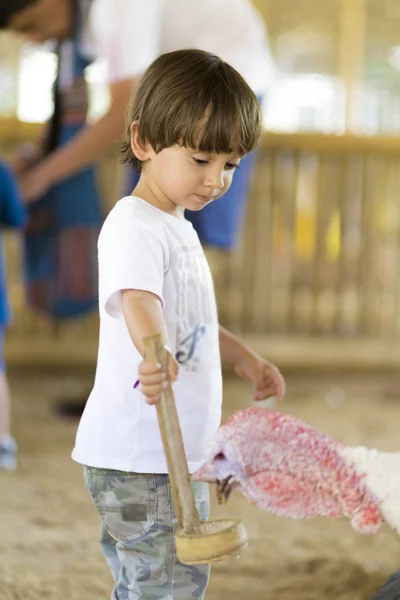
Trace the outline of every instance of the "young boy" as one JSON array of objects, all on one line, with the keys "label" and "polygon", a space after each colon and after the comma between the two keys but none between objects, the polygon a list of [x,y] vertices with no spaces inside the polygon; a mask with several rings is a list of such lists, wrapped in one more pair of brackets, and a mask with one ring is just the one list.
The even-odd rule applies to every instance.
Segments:
[{"label": "young boy", "polygon": [[[168,377],[173,384],[190,473],[195,471],[202,462],[207,442],[220,425],[222,394],[221,361],[254,384],[254,399],[260,400],[272,395],[283,396],[284,382],[277,368],[257,355],[234,336],[219,326],[211,276],[198,236],[184,216],[185,209],[198,210],[221,197],[228,189],[242,158],[256,146],[261,132],[261,111],[256,97],[237,71],[214,55],[198,50],[181,50],[162,55],[146,71],[136,96],[128,107],[125,159],[141,170],[141,177],[131,196],[121,199],[109,215],[99,236],[99,274],[100,338],[96,379],[79,426],[72,458],[83,464],[87,486],[102,520],[101,544],[115,581],[112,598],[136,599],[203,598],[208,583],[209,566],[183,566],[176,559],[173,530],[176,519],[172,504],[165,459],[154,406]],[[158,366],[143,360],[143,337],[161,332],[169,353],[168,375],[161,373]],[[209,504],[207,484],[195,483],[193,489],[201,519],[208,518]],[[139,375],[140,387],[134,385]]]},{"label": "young boy", "polygon": [[[0,470],[13,471],[17,466],[17,449],[16,444],[10,432],[10,416],[11,408],[10,393],[5,368],[3,353],[3,347],[5,330],[10,320],[10,310],[8,302],[6,280],[0,245]],[[6,166],[0,162],[0,227],[22,228],[26,220],[26,213],[18,192],[14,178]]]}]

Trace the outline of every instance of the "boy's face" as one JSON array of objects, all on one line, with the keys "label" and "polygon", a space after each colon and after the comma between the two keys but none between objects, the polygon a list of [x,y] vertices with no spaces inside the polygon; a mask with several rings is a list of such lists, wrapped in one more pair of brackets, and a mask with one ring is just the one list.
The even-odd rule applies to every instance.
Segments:
[{"label": "boy's face", "polygon": [[163,150],[157,154],[150,149],[150,155],[144,166],[144,177],[155,193],[160,193],[173,205],[194,211],[201,210],[208,204],[224,195],[228,190],[231,184],[235,170],[239,165],[241,157],[234,155],[207,153],[179,146],[174,146]]},{"label": "boy's face", "polygon": [[14,14],[10,19],[8,24],[8,28],[27,36],[29,40],[36,43],[40,43],[54,39],[61,40],[66,38],[71,34],[72,24],[72,7],[71,0],[38,0],[24,9]]}]

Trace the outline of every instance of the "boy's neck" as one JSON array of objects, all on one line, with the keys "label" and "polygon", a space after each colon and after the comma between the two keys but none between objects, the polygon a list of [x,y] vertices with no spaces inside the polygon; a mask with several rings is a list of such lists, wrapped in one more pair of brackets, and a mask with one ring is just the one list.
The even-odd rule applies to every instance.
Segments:
[{"label": "boy's neck", "polygon": [[131,194],[133,196],[137,196],[160,210],[178,218],[184,219],[184,208],[171,201],[157,186],[149,184],[143,176],[143,174]]}]

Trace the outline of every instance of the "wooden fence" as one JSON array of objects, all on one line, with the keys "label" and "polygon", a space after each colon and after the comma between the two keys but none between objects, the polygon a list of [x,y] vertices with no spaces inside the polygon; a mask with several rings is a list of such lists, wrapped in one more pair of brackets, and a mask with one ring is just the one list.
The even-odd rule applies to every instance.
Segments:
[{"label": "wooden fence", "polygon": [[[365,351],[364,344],[385,349],[385,355],[393,358],[400,333],[400,204],[399,200],[400,142],[399,138],[364,138],[341,136],[266,133],[259,153],[248,210],[240,247],[230,255],[210,250],[209,257],[214,271],[222,323],[252,339],[263,339],[263,347],[272,339],[284,346],[286,340],[313,340],[317,345],[337,341],[343,349],[355,343]],[[98,325],[96,315],[84,320],[58,325],[30,312],[25,304],[21,277],[19,239],[14,235],[6,235],[6,250],[11,294],[15,316],[7,347],[10,360],[17,362],[92,363],[96,352]],[[36,134],[36,129],[14,122],[0,123],[0,153],[9,156],[15,144]],[[99,172],[107,209],[116,200],[119,177],[115,157],[109,157],[102,162]]]},{"label": "wooden fence", "polygon": [[400,140],[387,138],[359,138],[347,136],[297,135],[266,134],[259,157],[241,248],[235,257],[228,261],[228,281],[224,286],[223,315],[231,325],[253,333],[306,334],[321,336],[370,336],[376,338],[397,338],[400,332],[400,204],[399,200]]}]

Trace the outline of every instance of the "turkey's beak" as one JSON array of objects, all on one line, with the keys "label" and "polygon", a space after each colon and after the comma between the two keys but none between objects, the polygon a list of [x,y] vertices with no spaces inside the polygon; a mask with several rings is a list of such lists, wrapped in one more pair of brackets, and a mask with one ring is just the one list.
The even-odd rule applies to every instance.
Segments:
[{"label": "turkey's beak", "polygon": [[212,463],[204,463],[192,476],[192,481],[200,481],[210,483],[216,483],[217,479],[214,466]]},{"label": "turkey's beak", "polygon": [[216,484],[217,499],[219,504],[225,504],[228,500],[231,493],[235,486],[234,480],[232,476],[229,476],[221,480],[216,477],[215,469],[213,463],[204,463],[192,476],[192,481],[199,481]]}]

